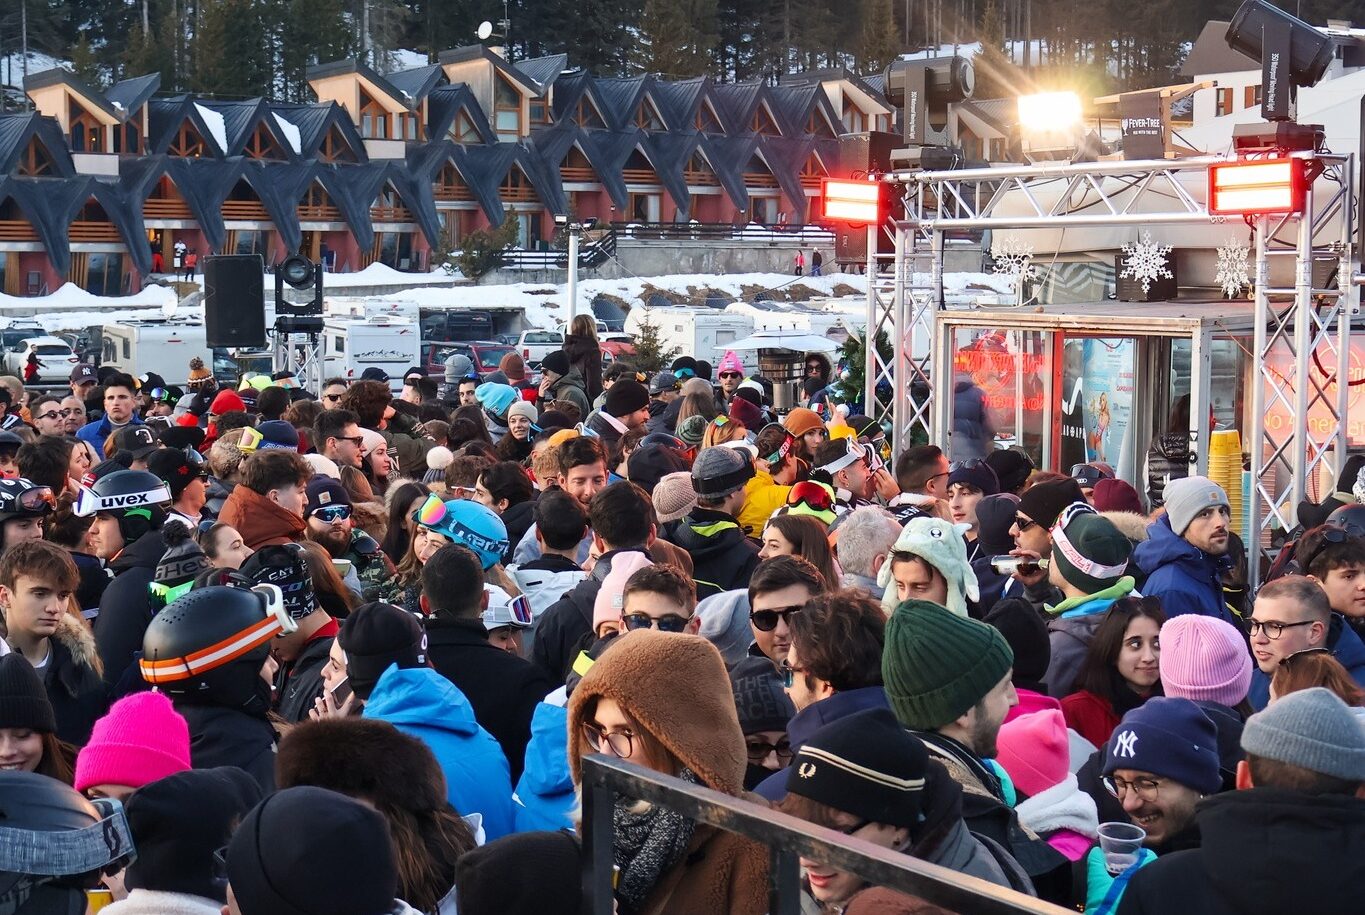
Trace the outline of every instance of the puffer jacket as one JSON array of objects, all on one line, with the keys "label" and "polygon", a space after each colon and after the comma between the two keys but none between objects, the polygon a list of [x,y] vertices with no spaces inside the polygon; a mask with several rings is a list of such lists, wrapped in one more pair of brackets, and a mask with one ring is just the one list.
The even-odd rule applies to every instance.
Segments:
[{"label": "puffer jacket", "polygon": [[697,508],[679,523],[671,527],[669,539],[673,544],[691,555],[698,598],[703,598],[728,590],[746,587],[759,561],[757,545],[745,536],[735,518],[725,513]]},{"label": "puffer jacket", "polygon": [[59,621],[57,629],[50,640],[50,654],[48,662],[40,672],[56,719],[58,739],[75,746],[82,746],[88,741],[94,722],[104,715],[109,706],[109,692],[101,675],[102,671],[94,637],[80,618],[68,611]]},{"label": "puffer jacket", "polygon": [[1132,593],[1134,588],[1134,579],[1124,575],[1117,584],[1093,595],[1069,598],[1054,606],[1046,608],[1052,618],[1048,624],[1051,654],[1044,682],[1048,684],[1048,693],[1053,696],[1066,696],[1073,691],[1094,634],[1105,614],[1115,601]]},{"label": "puffer jacket", "polygon": [[1132,559],[1147,577],[1143,593],[1160,599],[1167,618],[1189,613],[1215,617],[1242,629],[1238,621],[1227,607],[1221,582],[1222,573],[1232,566],[1228,556],[1213,557],[1174,533],[1170,525],[1169,517],[1163,516],[1148,526],[1149,538],[1134,549]]},{"label": "puffer jacket", "polygon": [[432,751],[446,776],[449,801],[459,814],[481,813],[489,841],[510,833],[513,829],[512,792],[508,762],[496,740],[476,722],[472,706],[462,692],[438,672],[429,668],[400,669],[392,664],[376,683],[364,708],[363,717],[387,721],[405,733],[423,741]]},{"label": "puffer jacket", "polygon": [[526,749],[524,767],[513,797],[516,832],[573,829],[573,812],[577,803],[573,780],[569,772],[567,742],[568,708],[543,702],[536,707],[531,724],[531,737]]},{"label": "puffer jacket", "polygon": [[264,546],[283,544],[303,540],[306,530],[306,524],[302,516],[294,513],[244,485],[237,485],[224,503],[219,520],[234,527],[242,536],[244,543],[254,551]]},{"label": "puffer jacket", "polygon": [[1145,474],[1148,504],[1154,510],[1164,505],[1164,489],[1173,480],[1187,477],[1190,472],[1190,439],[1188,434],[1165,434],[1154,438],[1147,452]]},{"label": "puffer jacket", "polygon": [[746,498],[737,519],[741,529],[749,536],[757,538],[761,536],[766,522],[778,508],[784,505],[792,486],[775,483],[770,473],[760,467],[755,469],[755,475],[745,485]]}]

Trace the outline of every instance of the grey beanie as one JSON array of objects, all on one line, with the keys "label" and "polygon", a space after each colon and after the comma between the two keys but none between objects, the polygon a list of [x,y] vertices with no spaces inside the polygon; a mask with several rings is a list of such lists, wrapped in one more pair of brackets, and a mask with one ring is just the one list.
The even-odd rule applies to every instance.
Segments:
[{"label": "grey beanie", "polygon": [[472,360],[466,355],[459,353],[454,353],[446,359],[444,367],[444,375],[447,383],[452,384],[474,372]]},{"label": "grey beanie", "polygon": [[1191,476],[1170,481],[1164,491],[1165,506],[1172,530],[1178,535],[1182,535],[1198,514],[1208,508],[1219,505],[1230,508],[1228,497],[1222,488],[1207,477]]},{"label": "grey beanie", "polygon": [[745,456],[735,449],[722,447],[711,447],[703,450],[697,455],[691,470],[693,485],[699,499],[718,500],[741,489],[754,475],[753,465]]},{"label": "grey beanie", "polygon": [[714,645],[720,652],[727,668],[732,668],[746,657],[753,637],[749,619],[750,606],[747,589],[740,589],[721,592],[702,599],[697,605],[695,614],[700,620],[699,635]]},{"label": "grey beanie", "polygon": [[1336,694],[1324,688],[1314,687],[1284,696],[1247,720],[1241,738],[1241,748],[1249,754],[1348,781],[1365,782],[1365,724]]}]

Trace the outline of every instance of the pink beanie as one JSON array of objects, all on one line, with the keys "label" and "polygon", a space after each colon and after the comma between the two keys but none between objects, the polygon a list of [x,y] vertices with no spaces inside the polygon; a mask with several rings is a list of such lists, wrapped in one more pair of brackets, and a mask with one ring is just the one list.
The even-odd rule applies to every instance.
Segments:
[{"label": "pink beanie", "polygon": [[1020,717],[1001,726],[997,741],[997,760],[1020,790],[1030,796],[1034,796],[1064,780],[1068,773],[1069,753],[1068,729],[1061,711],[1050,709]]},{"label": "pink beanie", "polygon": [[603,580],[595,600],[592,627],[595,636],[601,623],[618,621],[622,613],[625,586],[632,573],[654,564],[647,554],[636,551],[618,553],[611,558],[611,569]]},{"label": "pink beanie", "polygon": [[726,350],[717,368],[717,372],[733,371],[745,375],[745,369],[741,360],[733,350]]},{"label": "pink beanie", "polygon": [[1164,693],[1167,697],[1184,698],[1197,702],[1213,702],[1232,708],[1247,697],[1252,676],[1252,660],[1244,639],[1234,626],[1220,619],[1194,614],[1183,614],[1165,621],[1160,630],[1160,675]]},{"label": "pink beanie", "polygon": [[94,785],[109,784],[137,788],[170,775],[191,769],[189,727],[164,693],[140,692],[119,700],[94,725],[89,742],[79,751],[75,769],[74,787],[80,792]]}]

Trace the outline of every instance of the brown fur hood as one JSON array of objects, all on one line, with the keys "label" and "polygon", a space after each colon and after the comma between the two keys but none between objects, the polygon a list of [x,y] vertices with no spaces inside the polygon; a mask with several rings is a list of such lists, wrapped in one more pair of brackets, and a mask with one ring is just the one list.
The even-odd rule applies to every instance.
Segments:
[{"label": "brown fur hood", "polygon": [[720,654],[712,644],[698,636],[649,630],[627,632],[592,666],[574,690],[569,705],[570,769],[576,783],[581,780],[582,730],[587,710],[599,696],[612,699],[710,788],[736,796],[742,793],[747,756],[744,737],[738,719],[730,682]]},{"label": "brown fur hood", "polygon": [[[276,760],[276,776],[279,789],[300,785],[315,785],[403,809],[418,811],[439,811],[447,802],[447,788],[442,771],[430,750],[419,740],[400,732],[389,722],[348,716],[303,723],[292,729],[279,745]],[[345,746],[345,753],[339,753],[337,748]]]},{"label": "brown fur hood", "polygon": [[59,623],[54,636],[70,653],[74,661],[80,665],[90,668],[103,677],[103,667],[98,654],[94,637],[89,627],[76,611],[68,610]]},{"label": "brown fur hood", "polygon": [[1150,522],[1146,517],[1132,512],[1116,511],[1099,513],[1103,517],[1111,521],[1115,526],[1127,539],[1136,544],[1148,540],[1147,527]]}]

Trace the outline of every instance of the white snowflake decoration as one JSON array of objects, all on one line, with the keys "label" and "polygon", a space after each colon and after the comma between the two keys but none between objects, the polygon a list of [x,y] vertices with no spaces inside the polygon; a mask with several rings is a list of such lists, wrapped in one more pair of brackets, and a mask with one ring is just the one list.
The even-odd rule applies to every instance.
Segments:
[{"label": "white snowflake decoration", "polygon": [[1168,257],[1173,248],[1168,245],[1160,245],[1153,242],[1150,233],[1143,231],[1138,242],[1122,244],[1122,251],[1125,256],[1120,277],[1139,280],[1144,294],[1148,293],[1153,282],[1161,278],[1174,278],[1168,264]]},{"label": "white snowflake decoration", "polygon": [[1249,257],[1249,244],[1231,242],[1217,248],[1217,265],[1216,280],[1227,298],[1234,298],[1251,285]]},{"label": "white snowflake decoration", "polygon": [[992,246],[991,253],[994,275],[1009,276],[1019,282],[1025,279],[1038,279],[1038,273],[1032,262],[1033,252],[1032,247],[1011,236]]}]

